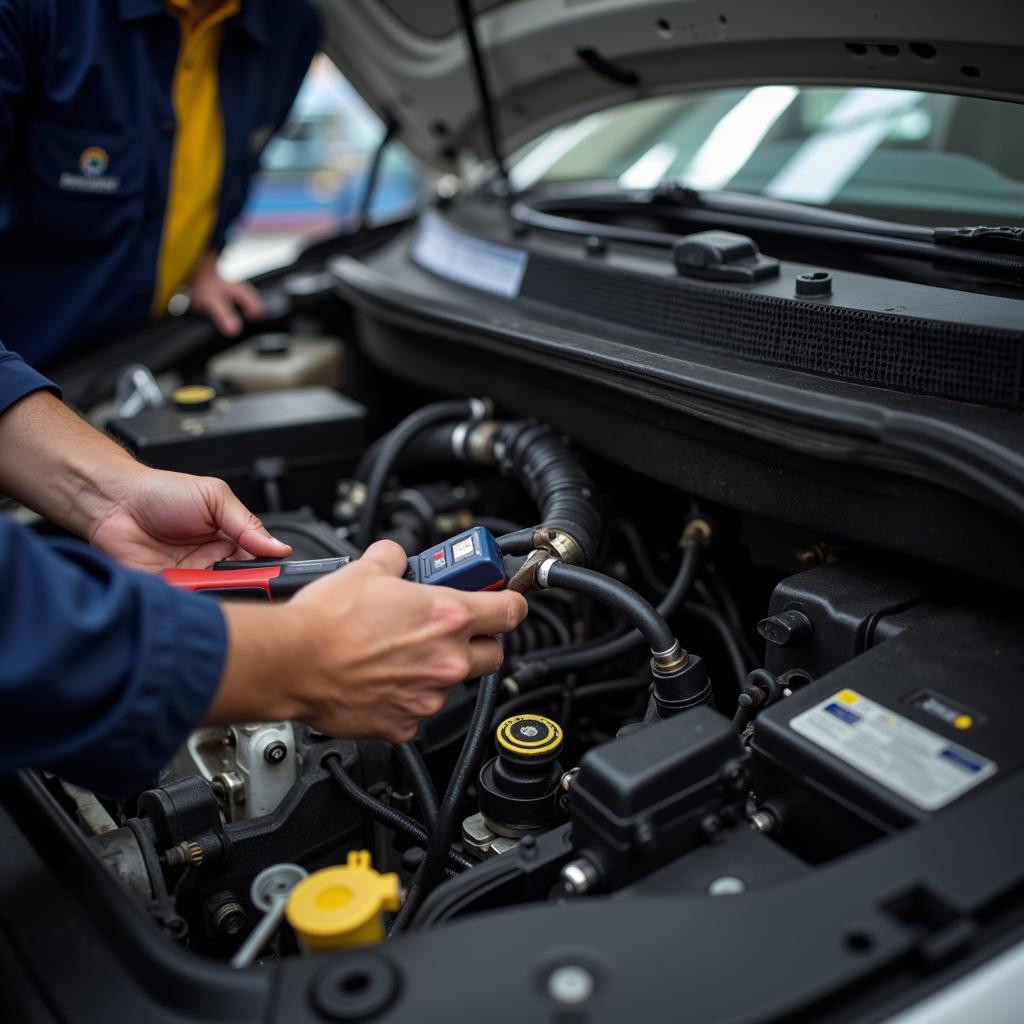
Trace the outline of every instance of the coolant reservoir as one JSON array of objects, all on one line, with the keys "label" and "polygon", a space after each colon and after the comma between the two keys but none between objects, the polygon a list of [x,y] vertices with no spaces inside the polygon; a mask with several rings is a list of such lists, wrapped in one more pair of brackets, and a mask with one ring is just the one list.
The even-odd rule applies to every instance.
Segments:
[{"label": "coolant reservoir", "polygon": [[228,383],[242,392],[257,392],[311,386],[341,387],[344,347],[340,339],[331,337],[294,335],[281,333],[259,335],[223,351],[209,361],[206,370],[208,378]]}]

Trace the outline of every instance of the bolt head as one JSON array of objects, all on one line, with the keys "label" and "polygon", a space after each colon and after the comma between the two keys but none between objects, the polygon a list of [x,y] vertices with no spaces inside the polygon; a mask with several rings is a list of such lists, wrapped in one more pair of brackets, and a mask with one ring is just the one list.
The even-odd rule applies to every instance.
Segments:
[{"label": "bolt head", "polygon": [[288,752],[286,744],[281,741],[274,741],[265,748],[263,754],[264,760],[268,763],[274,765],[282,763],[287,757]]}]

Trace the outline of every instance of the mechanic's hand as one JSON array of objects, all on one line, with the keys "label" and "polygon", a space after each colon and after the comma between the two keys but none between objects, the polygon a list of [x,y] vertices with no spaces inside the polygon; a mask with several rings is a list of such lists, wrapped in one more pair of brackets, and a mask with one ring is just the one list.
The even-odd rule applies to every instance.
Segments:
[{"label": "mechanic's hand", "polygon": [[[229,624],[230,646],[227,670],[207,718],[209,725],[238,721],[298,719],[329,735],[404,742],[413,739],[418,722],[441,711],[449,690],[466,679],[493,672],[502,664],[502,650],[494,635],[515,629],[529,610],[525,599],[515,592],[469,593],[406,581],[407,557],[399,546],[388,540],[371,545],[359,560],[303,589],[283,608],[224,604]],[[277,671],[282,677],[262,680]]]},{"label": "mechanic's hand", "polygon": [[155,572],[171,567],[204,568],[221,559],[286,558],[291,552],[290,546],[273,538],[256,517],[237,498],[223,480],[154,470],[133,464],[133,470],[108,496],[109,505],[99,514],[86,537],[93,546],[133,568]]},{"label": "mechanic's hand", "polygon": [[230,337],[238,335],[242,329],[243,322],[239,312],[250,321],[259,321],[264,313],[263,302],[257,290],[246,282],[226,282],[219,274],[217,267],[218,254],[211,249],[202,256],[190,282],[191,297],[190,308],[195,313],[208,316],[221,334]]}]

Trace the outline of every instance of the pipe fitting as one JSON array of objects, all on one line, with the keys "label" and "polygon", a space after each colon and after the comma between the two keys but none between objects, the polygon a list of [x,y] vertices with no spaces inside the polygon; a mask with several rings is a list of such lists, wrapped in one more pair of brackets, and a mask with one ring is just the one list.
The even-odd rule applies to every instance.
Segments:
[{"label": "pipe fitting", "polygon": [[541,589],[549,589],[549,576],[552,566],[560,563],[560,558],[549,557],[539,564],[536,571],[536,586]]},{"label": "pipe fitting", "polygon": [[535,531],[533,539],[535,546],[549,551],[559,559],[564,562],[575,565],[584,565],[584,554],[581,546],[570,534],[562,530],[544,527],[540,527]]},{"label": "pipe fitting", "polygon": [[688,653],[681,645],[677,639],[672,647],[662,652],[652,651],[652,663],[655,668],[663,672],[668,672],[685,665],[688,658]]},{"label": "pipe fitting", "polygon": [[698,544],[702,549],[709,547],[713,537],[713,527],[709,521],[701,517],[696,517],[688,521],[685,526],[680,541],[681,546],[687,546],[691,544]]}]

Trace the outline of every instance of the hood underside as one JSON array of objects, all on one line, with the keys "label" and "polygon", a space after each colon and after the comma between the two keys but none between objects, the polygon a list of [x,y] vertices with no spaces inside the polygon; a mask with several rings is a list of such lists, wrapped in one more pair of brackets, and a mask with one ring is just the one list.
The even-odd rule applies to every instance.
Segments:
[{"label": "hood underside", "polygon": [[[501,146],[506,154],[549,128],[610,105],[681,90],[748,84],[808,84],[889,86],[1019,101],[1024,95],[1024,14],[1016,0],[846,2],[833,0],[474,0],[476,27],[496,109]],[[457,167],[460,160],[489,158],[477,91],[456,0],[321,0],[327,52],[380,115],[395,119],[398,137],[420,157],[439,169]]]}]

